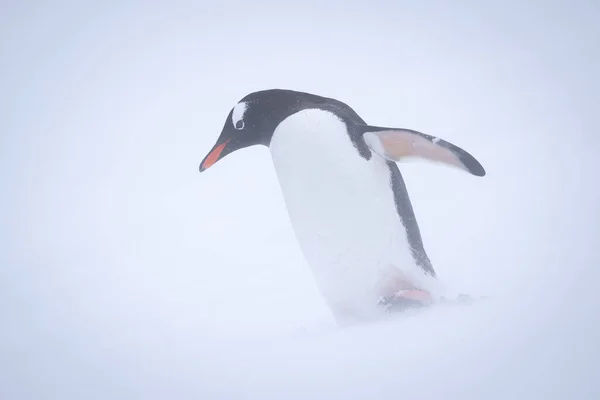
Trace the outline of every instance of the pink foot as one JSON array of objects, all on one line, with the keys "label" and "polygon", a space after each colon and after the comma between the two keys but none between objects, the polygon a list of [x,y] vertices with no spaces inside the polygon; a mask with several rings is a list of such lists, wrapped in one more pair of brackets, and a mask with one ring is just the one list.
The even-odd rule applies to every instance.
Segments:
[{"label": "pink foot", "polygon": [[406,290],[400,290],[396,292],[393,296],[392,301],[405,301],[407,300],[413,302],[418,302],[424,305],[428,305],[434,303],[432,295],[428,292],[423,290],[417,289],[408,289]]}]

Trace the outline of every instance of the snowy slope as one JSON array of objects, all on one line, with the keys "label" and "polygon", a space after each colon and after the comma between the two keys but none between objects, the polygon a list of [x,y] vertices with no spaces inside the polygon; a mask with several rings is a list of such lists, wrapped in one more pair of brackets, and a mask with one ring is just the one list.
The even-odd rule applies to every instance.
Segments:
[{"label": "snowy slope", "polygon": [[[496,8],[468,2],[340,4],[292,6],[255,2],[225,5],[191,4],[161,8],[143,3],[101,8],[11,5],[0,17],[2,106],[0,110],[0,207],[0,399],[280,399],[284,398],[395,399],[592,399],[600,397],[600,358],[598,222],[598,92],[598,6],[582,3],[504,3]],[[473,153],[489,173],[482,179],[436,165],[415,162],[401,165],[429,255],[448,291],[491,296],[473,306],[440,308],[379,323],[342,330],[334,325],[294,239],[267,149],[253,148],[231,155],[201,175],[197,166],[218,135],[230,108],[247,92],[268,87],[284,87],[336,97],[350,103],[369,123],[418,129],[446,139]]]}]

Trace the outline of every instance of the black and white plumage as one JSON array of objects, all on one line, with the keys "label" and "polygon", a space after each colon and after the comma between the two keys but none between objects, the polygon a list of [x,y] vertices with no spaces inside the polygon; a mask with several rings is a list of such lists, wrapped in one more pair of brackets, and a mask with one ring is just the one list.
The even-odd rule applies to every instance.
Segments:
[{"label": "black and white plumage", "polygon": [[432,292],[437,277],[426,251],[404,181],[396,162],[406,157],[418,157],[460,168],[476,176],[485,176],[484,168],[469,153],[441,139],[412,130],[370,126],[349,106],[337,100],[302,92],[275,89],[252,93],[243,98],[229,113],[221,134],[213,148],[201,163],[200,170],[204,171],[229,153],[248,146],[259,144],[269,147],[291,222],[300,246],[319,287],[333,314],[340,323],[368,320],[380,316],[384,311],[379,302],[380,298],[387,298],[405,290],[415,289],[427,293]]}]

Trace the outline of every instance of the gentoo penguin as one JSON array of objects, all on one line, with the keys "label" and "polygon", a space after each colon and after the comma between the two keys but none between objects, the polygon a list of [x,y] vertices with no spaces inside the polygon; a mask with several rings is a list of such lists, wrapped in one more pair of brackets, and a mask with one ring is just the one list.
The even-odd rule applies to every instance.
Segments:
[{"label": "gentoo penguin", "polygon": [[456,167],[476,176],[485,176],[485,170],[474,157],[462,149],[442,139],[409,129],[368,125],[349,105],[337,100],[299,91],[275,89],[249,93],[230,110],[217,142],[199,165],[203,172],[232,152],[253,145],[263,145],[269,148],[283,196],[297,240],[314,276],[317,285],[337,322],[344,325],[379,318],[389,311],[390,305],[407,303],[430,304],[434,301],[436,274],[425,249],[405,184],[396,162],[411,157],[415,157]]}]

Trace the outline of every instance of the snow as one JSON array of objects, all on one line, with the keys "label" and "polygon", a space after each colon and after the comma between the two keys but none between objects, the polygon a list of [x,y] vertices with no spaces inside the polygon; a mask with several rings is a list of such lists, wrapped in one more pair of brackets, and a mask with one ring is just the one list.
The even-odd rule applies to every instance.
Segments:
[{"label": "snow", "polygon": [[[473,399],[592,399],[600,397],[599,294],[597,150],[600,144],[595,106],[598,102],[597,5],[504,2],[500,10],[463,2],[370,4],[320,5],[318,14],[308,1],[292,10],[288,4],[192,5],[162,8],[145,3],[100,7],[14,4],[3,9],[0,24],[2,106],[0,110],[0,169],[0,399],[281,399],[450,398]],[[232,154],[200,175],[197,166],[214,143],[230,110],[247,92],[272,87],[306,90],[347,101],[372,125],[405,127],[446,139],[474,155],[488,171],[483,179],[427,162],[400,163],[428,251],[442,283],[450,291],[490,297],[471,306],[441,307],[347,330],[336,327],[295,242],[268,151],[257,147]]]}]

